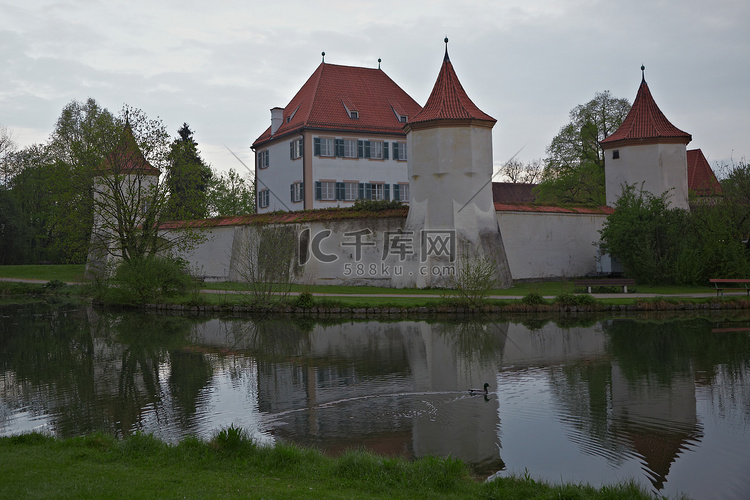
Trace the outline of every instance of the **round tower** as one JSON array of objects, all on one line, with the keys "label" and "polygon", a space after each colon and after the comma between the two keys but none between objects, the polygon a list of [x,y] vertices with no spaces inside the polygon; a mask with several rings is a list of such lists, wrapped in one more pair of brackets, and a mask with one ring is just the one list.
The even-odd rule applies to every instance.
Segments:
[{"label": "round tower", "polygon": [[147,162],[136,141],[127,117],[122,132],[116,144],[95,173],[93,185],[93,224],[85,271],[85,277],[102,276],[107,270],[108,263],[118,261],[127,250],[125,243],[126,238],[123,229],[134,228],[141,224],[152,203],[153,193],[159,181],[160,171]]},{"label": "round tower", "polygon": [[492,261],[498,287],[510,287],[512,280],[492,198],[493,159],[492,154],[492,129],[497,121],[479,109],[467,95],[457,77],[448,55],[446,38],[446,49],[442,67],[430,96],[421,112],[405,125],[409,163],[410,207],[405,229],[414,239],[415,252],[401,277],[394,277],[395,286],[439,287],[451,286],[456,272],[480,262]]},{"label": "round tower", "polygon": [[688,182],[686,146],[691,140],[691,135],[677,128],[668,120],[655,103],[645,79],[645,67],[641,66],[642,80],[631,110],[618,130],[600,142],[605,156],[606,201],[608,206],[614,206],[625,185],[635,185],[658,196],[668,191],[670,207],[688,209]]}]

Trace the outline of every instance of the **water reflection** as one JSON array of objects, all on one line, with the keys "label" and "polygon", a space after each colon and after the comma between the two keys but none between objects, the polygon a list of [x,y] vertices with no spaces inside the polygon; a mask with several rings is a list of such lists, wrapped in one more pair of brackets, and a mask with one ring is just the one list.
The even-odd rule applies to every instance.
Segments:
[{"label": "water reflection", "polygon": [[[657,317],[598,320],[584,317],[446,323],[424,321],[317,323],[307,320],[190,319],[185,317],[125,312],[114,313],[76,306],[0,306],[0,436],[40,428],[68,437],[102,429],[123,436],[140,429],[174,442],[189,433],[205,437],[230,424],[242,426],[261,442],[288,440],[336,453],[357,446],[409,458],[448,454],[469,462],[479,473],[524,473],[551,480],[583,481],[599,484],[632,477],[663,494],[673,495],[683,491],[695,497],[741,498],[750,487],[750,451],[741,444],[750,438],[750,337],[747,316],[669,319]],[[470,395],[467,389],[486,382],[492,387],[488,397]]]}]

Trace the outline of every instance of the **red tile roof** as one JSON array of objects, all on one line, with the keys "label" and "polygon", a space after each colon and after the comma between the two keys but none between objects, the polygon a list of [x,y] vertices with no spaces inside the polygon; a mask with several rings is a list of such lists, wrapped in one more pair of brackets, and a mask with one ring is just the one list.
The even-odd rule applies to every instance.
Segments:
[{"label": "red tile roof", "polygon": [[126,121],[119,142],[112,152],[108,155],[100,166],[98,170],[122,175],[136,173],[159,176],[161,172],[150,164],[148,162],[143,155],[134,137],[132,129],[128,121]]},{"label": "red tile roof", "polygon": [[482,111],[472,102],[463,88],[454,70],[448,55],[446,46],[446,51],[441,69],[431,94],[421,112],[409,121],[409,125],[437,120],[478,120],[490,122],[494,125],[495,119]]},{"label": "red tile roof", "polygon": [[535,200],[535,194],[533,193],[533,189],[537,184],[519,183],[493,182],[492,185],[492,189],[493,201],[501,203],[508,203],[512,204],[517,203],[533,203]]},{"label": "red tile roof", "polygon": [[353,219],[378,218],[405,218],[408,213],[408,207],[398,208],[372,212],[343,208],[318,209],[290,212],[280,212],[257,214],[252,214],[183,221],[171,221],[162,223],[160,229],[206,228],[213,227],[247,225],[280,224]]},{"label": "red tile roof", "polygon": [[494,202],[495,211],[502,212],[524,212],[547,213],[576,214],[607,215],[614,213],[614,209],[606,206],[598,207],[564,207],[518,203],[506,203]]},{"label": "red tile roof", "polygon": [[600,142],[603,148],[607,149],[625,145],[640,144],[645,142],[660,143],[689,143],[692,139],[691,135],[675,127],[665,116],[656,104],[644,78],[642,81],[634,102],[630,111],[618,130]]},{"label": "red tile roof", "polygon": [[708,196],[721,195],[722,191],[721,186],[704,155],[700,149],[687,150],[687,159],[688,189],[700,196]]},{"label": "red tile roof", "polygon": [[[284,109],[282,124],[272,136],[270,127],[254,142],[253,147],[257,147],[275,138],[307,129],[346,131],[365,133],[379,133],[403,135],[403,123],[399,122],[393,108],[396,107],[399,113],[410,118],[418,114],[422,107],[380,69],[365,68],[321,63],[315,71]],[[358,110],[358,119],[350,118],[345,106],[351,110]]]}]

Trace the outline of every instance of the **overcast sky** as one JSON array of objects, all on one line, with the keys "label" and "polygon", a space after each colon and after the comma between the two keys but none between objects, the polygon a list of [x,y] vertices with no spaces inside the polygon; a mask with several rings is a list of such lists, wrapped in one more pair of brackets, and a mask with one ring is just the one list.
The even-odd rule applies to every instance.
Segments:
[{"label": "overcast sky", "polygon": [[641,80],[640,64],[646,65],[646,79],[657,104],[674,125],[694,136],[688,148],[701,148],[711,164],[750,157],[750,2],[746,0],[430,0],[325,1],[171,0],[0,0],[0,124],[11,130],[19,147],[46,141],[66,102],[91,98],[117,114],[124,104],[143,109],[149,117],[160,117],[174,137],[183,121],[189,123],[204,158],[217,170],[244,169],[225,147],[235,152],[248,166],[252,166],[251,144],[270,124],[270,107],[285,106],[320,63],[323,50],[328,63],[372,67],[382,58],[382,69],[421,105],[425,103],[442,63],[445,36],[449,36],[449,55],[459,78],[475,105],[498,120],[493,132],[496,167],[518,152],[522,161],[544,157],[547,144],[568,120],[569,111],[605,89],[632,102]]}]

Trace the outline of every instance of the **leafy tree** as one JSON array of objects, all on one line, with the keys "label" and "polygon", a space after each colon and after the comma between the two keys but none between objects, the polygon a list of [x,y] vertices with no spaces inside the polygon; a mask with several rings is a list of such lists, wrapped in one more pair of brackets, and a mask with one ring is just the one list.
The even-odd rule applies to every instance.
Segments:
[{"label": "leafy tree", "polygon": [[657,196],[631,185],[624,187],[623,192],[616,204],[614,213],[608,217],[603,227],[600,231],[603,251],[620,260],[627,274],[640,282],[651,283],[669,283],[682,282],[677,272],[677,264],[683,251],[690,251],[694,248],[688,243],[689,225],[689,212],[681,209],[669,209],[668,193]]},{"label": "leafy tree", "polygon": [[176,220],[198,219],[203,218],[207,215],[207,192],[212,176],[211,170],[201,158],[197,148],[197,144],[187,123],[183,123],[182,127],[178,131],[179,137],[172,142],[169,155],[168,176],[168,185],[170,196],[167,205],[167,219]]},{"label": "leafy tree", "polygon": [[596,93],[592,100],[585,104],[579,105],[570,111],[570,122],[563,126],[547,148],[547,155],[541,182],[537,189],[537,200],[547,203],[595,205],[603,205],[605,201],[604,166],[604,156],[599,142],[618,129],[632,106],[627,100],[613,97],[609,91]]},{"label": "leafy tree", "polygon": [[16,204],[16,202],[9,190],[4,187],[0,186],[0,265],[17,264],[22,264],[25,260],[27,227],[21,213]]},{"label": "leafy tree", "polygon": [[93,217],[92,194],[92,172],[102,160],[108,134],[115,128],[115,118],[110,112],[101,108],[92,98],[84,102],[72,101],[64,107],[48,143],[31,146],[13,154],[11,159],[13,176],[9,185],[30,231],[26,256],[33,262],[43,261],[54,262],[85,262]]},{"label": "leafy tree", "polygon": [[106,157],[97,168],[93,201],[94,211],[96,215],[89,257],[89,274],[97,272],[107,255],[129,261],[159,254],[166,254],[186,249],[201,239],[200,233],[182,228],[167,233],[163,231],[168,213],[166,209],[169,198],[170,173],[170,142],[164,125],[159,119],[149,119],[142,110],[125,107],[118,121],[118,129],[108,136],[109,140]]},{"label": "leafy tree", "polygon": [[230,168],[227,173],[218,175],[214,173],[211,179],[207,195],[207,205],[209,216],[220,216],[243,215],[255,212],[255,196],[254,183],[243,178],[235,170]]}]

